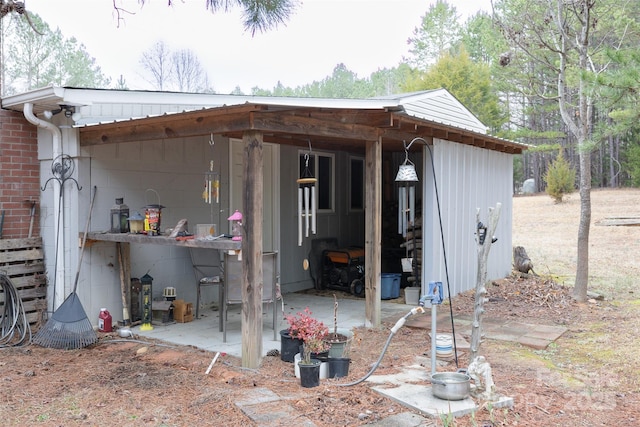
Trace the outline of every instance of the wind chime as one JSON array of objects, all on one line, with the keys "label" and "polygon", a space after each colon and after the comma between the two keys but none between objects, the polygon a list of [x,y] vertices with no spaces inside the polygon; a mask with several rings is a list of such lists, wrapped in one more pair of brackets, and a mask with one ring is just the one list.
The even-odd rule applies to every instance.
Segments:
[{"label": "wind chime", "polygon": [[407,147],[405,145],[405,159],[402,165],[400,165],[395,181],[399,183],[398,224],[398,233],[406,238],[408,226],[414,224],[415,218],[415,183],[419,180],[416,172],[414,163],[409,160]]},{"label": "wind chime", "polygon": [[305,164],[301,176],[297,180],[298,186],[298,245],[302,247],[303,237],[303,227],[304,229],[304,237],[309,237],[309,230],[316,235],[316,186],[317,180],[313,175],[309,167],[309,161],[311,150],[311,144],[309,141],[309,152],[304,155]]},{"label": "wind chime", "polygon": [[219,188],[220,186],[219,173],[213,171],[213,159],[210,162],[210,170],[205,173],[205,177],[204,188],[202,195],[204,202],[210,204],[219,203]]},{"label": "wind chime", "polygon": [[[212,204],[214,203],[219,204],[220,176],[218,172],[214,172],[214,162],[212,158],[209,163],[209,170],[205,173],[204,182],[204,189],[202,194],[202,198],[205,203]],[[209,143],[213,152],[214,141],[212,133],[210,138]]]}]

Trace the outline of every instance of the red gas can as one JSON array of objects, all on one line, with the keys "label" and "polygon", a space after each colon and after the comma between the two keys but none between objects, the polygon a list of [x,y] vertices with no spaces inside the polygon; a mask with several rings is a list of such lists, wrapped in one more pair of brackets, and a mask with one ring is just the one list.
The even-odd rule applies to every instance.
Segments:
[{"label": "red gas can", "polygon": [[101,332],[112,332],[112,317],[106,308],[101,308],[98,320],[98,330]]}]

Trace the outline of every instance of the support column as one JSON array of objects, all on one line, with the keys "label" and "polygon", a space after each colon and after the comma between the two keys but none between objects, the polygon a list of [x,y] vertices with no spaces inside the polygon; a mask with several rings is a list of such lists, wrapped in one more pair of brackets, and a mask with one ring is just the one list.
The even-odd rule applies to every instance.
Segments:
[{"label": "support column", "polygon": [[263,136],[261,132],[255,131],[246,131],[243,135],[244,152],[243,173],[243,210],[242,263],[243,274],[242,287],[242,367],[254,369],[260,367],[262,350],[262,309],[263,275],[262,258],[263,246]]},{"label": "support column", "polygon": [[382,165],[382,142],[380,136],[377,141],[368,141],[366,147],[365,198],[365,318],[365,326],[370,327],[379,327],[381,323],[381,245],[382,223],[381,219],[382,211],[382,181],[381,177]]}]

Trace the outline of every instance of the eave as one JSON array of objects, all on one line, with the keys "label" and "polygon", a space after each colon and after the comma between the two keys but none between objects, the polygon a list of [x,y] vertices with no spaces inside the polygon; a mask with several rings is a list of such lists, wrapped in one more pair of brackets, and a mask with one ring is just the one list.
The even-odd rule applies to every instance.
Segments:
[{"label": "eave", "polygon": [[403,149],[403,142],[409,142],[413,137],[439,138],[487,149],[513,154],[520,154],[526,147],[520,144],[483,134],[413,117],[397,109],[365,109],[306,107],[259,104],[244,104],[240,105],[217,107],[156,116],[83,126],[79,128],[81,145],[86,146],[194,137],[213,134],[241,138],[243,133],[250,130],[263,132],[265,142],[302,146],[307,146],[310,141],[315,148],[363,152],[366,141],[374,141],[382,137],[384,151],[397,151]]}]

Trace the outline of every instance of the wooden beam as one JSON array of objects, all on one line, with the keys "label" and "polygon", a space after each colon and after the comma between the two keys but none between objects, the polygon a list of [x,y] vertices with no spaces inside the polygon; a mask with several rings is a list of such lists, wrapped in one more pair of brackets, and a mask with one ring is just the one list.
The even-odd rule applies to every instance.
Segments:
[{"label": "wooden beam", "polygon": [[381,138],[366,143],[365,199],[365,327],[379,327],[381,323],[381,265],[382,191],[382,141]]},{"label": "wooden beam", "polygon": [[262,255],[263,229],[262,225],[263,213],[263,134],[256,131],[246,131],[243,136],[244,150],[243,173],[243,210],[242,264],[243,268],[242,299],[242,367],[255,369],[260,366],[262,354],[262,308],[263,276]]},{"label": "wooden beam", "polygon": [[249,130],[258,130],[262,132],[264,141],[292,142],[296,146],[296,140],[302,140],[305,144],[315,137],[314,146],[323,143],[329,145],[325,149],[347,150],[351,148],[362,149],[356,142],[376,140],[379,134],[384,136],[384,149],[396,150],[405,141],[410,141],[414,136],[434,137],[508,153],[519,154],[526,148],[519,144],[476,132],[452,128],[445,124],[427,121],[394,111],[297,107],[270,106],[257,104],[244,104],[235,106],[223,106],[148,117],[80,127],[80,145],[85,146],[194,137],[214,134],[231,136],[240,138],[243,132]]},{"label": "wooden beam", "polygon": [[131,325],[131,317],[130,313],[131,301],[131,279],[130,268],[131,264],[130,259],[130,244],[126,242],[116,242],[116,250],[119,263],[120,277],[121,295],[123,307],[123,324],[127,326]]},{"label": "wooden beam", "polygon": [[160,120],[156,117],[131,121],[105,124],[79,128],[81,146],[87,146],[117,143],[136,142],[152,140],[175,138],[182,138],[238,131],[249,129],[248,114],[218,114],[199,112],[199,114],[188,113],[160,116],[165,120]]},{"label": "wooden beam", "polygon": [[313,117],[305,117],[288,114],[283,114],[275,112],[253,112],[251,115],[251,125],[253,129],[260,130],[264,132],[277,132],[302,135],[367,140],[377,139],[377,129],[371,126],[349,123],[342,123],[334,121],[318,119]]},{"label": "wooden beam", "polygon": [[376,127],[388,127],[392,126],[392,122],[390,116],[386,111],[378,110],[363,110],[341,109],[339,110],[324,110],[318,111],[314,110],[309,113],[308,117],[314,118],[319,120],[347,124],[347,123],[364,125]]}]

